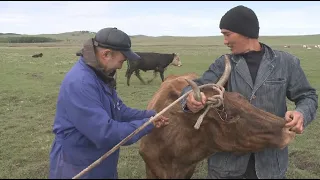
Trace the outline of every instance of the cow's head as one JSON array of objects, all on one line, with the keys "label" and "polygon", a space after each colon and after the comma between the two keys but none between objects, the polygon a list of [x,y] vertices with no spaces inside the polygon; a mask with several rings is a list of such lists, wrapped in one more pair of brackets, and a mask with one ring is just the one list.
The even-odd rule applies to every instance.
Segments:
[{"label": "cow's head", "polygon": [[177,53],[173,53],[173,60],[171,64],[175,66],[179,66],[178,67],[182,66],[182,63],[178,54]]},{"label": "cow's head", "polygon": [[[201,89],[209,100],[207,106],[209,110],[207,111],[204,109],[196,114],[198,116],[206,112],[202,124],[205,128],[209,128],[214,135],[212,139],[215,148],[219,151],[228,151],[239,152],[258,151],[268,147],[275,148],[285,148],[294,137],[295,133],[284,127],[285,126],[285,122],[284,118],[279,117],[270,113],[257,108],[251,104],[249,102],[244,96],[236,92],[225,92],[223,87],[229,77],[231,69],[229,58],[226,55],[226,64],[224,73],[216,84],[217,84],[219,88],[207,87]],[[195,93],[195,97],[200,97],[200,89],[193,81],[188,80],[189,84],[192,86]],[[214,98],[213,97],[219,94],[223,96],[222,101]],[[213,107],[209,108],[210,104],[218,104],[217,107]]]}]

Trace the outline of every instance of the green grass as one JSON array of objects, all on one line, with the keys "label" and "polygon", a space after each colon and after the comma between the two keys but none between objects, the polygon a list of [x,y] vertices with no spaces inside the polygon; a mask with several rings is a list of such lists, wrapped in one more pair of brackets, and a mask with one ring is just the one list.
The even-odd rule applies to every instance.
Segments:
[{"label": "green grass", "polygon": [[[47,37],[64,39],[68,38],[75,40],[70,42],[35,44],[0,44],[0,51],[0,123],[0,178],[48,178],[48,170],[49,154],[53,137],[51,130],[55,112],[55,106],[60,84],[65,74],[77,60],[75,54],[81,47],[84,40],[92,35],[83,36],[79,35],[70,36],[65,35],[51,35]],[[132,37],[134,51],[150,51],[171,53],[175,52],[180,54],[183,64],[181,68],[170,66],[165,73],[165,77],[171,74],[182,74],[192,72],[202,74],[215,59],[221,55],[228,52],[227,48],[222,45],[222,37],[194,37],[190,38],[182,37]],[[303,135],[298,135],[289,148],[290,161],[287,178],[320,178],[320,136],[318,132],[320,125],[318,112],[318,117],[305,131]],[[267,43],[276,49],[285,50],[301,58],[301,64],[310,82],[316,89],[320,91],[320,68],[319,64],[320,49],[302,49],[302,44],[320,44],[320,35],[316,36],[276,37],[261,37],[261,41]],[[127,65],[123,63],[123,67],[118,73],[118,93],[127,105],[136,108],[145,109],[149,100],[160,85],[161,81],[159,75],[150,85],[142,85],[134,75],[131,78],[131,86],[127,87],[124,75]],[[121,147],[119,166],[119,178],[145,178],[144,163],[138,153],[138,144],[125,147]],[[207,161],[202,161],[197,168],[193,178],[206,178]],[[140,72],[145,81],[153,76],[152,72]],[[32,54],[41,52],[45,55],[41,58],[31,58]],[[291,49],[284,49],[282,45],[291,45]],[[294,108],[292,104],[288,102],[290,109]]]}]

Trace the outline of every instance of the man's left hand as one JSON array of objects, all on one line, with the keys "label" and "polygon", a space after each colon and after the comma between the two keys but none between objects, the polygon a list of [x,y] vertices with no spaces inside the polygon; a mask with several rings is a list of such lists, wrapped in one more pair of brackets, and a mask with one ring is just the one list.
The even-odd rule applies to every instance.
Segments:
[{"label": "man's left hand", "polygon": [[302,134],[304,129],[303,127],[303,123],[304,119],[303,118],[303,114],[297,111],[287,111],[285,115],[285,120],[287,121],[285,125],[285,127],[289,127],[291,131],[292,131],[298,134]]}]

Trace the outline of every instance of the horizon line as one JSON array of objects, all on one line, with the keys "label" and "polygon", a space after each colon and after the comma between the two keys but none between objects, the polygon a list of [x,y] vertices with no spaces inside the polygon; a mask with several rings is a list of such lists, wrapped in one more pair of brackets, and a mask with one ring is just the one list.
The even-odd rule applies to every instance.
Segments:
[{"label": "horizon line", "polygon": [[[78,30],[76,31],[70,31],[58,33],[49,33],[41,34],[43,33],[35,34],[22,34],[11,32],[0,32],[0,35],[24,35],[31,36],[48,35],[57,35],[69,33],[81,32],[92,33],[96,33],[96,32],[85,30]],[[137,36],[154,37],[215,37],[224,36],[222,35],[207,35],[191,36],[187,36],[169,35],[165,35],[153,36],[141,34],[131,35],[128,34],[128,36],[132,37],[133,36]],[[271,37],[278,36],[309,36],[320,35],[320,33],[318,34],[311,34],[297,35],[299,34],[293,35],[259,35],[259,37],[268,37],[273,36]]]}]

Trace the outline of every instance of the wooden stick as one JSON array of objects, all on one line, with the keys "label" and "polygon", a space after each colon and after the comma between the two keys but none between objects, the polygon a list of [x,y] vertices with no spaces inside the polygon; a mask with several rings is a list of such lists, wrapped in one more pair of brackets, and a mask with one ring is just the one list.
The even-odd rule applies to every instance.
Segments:
[{"label": "wooden stick", "polygon": [[[194,90],[190,90],[182,96],[180,97],[172,103],[157,114],[153,117],[152,117],[146,122],[129,135],[114,147],[98,159],[90,165],[75,176],[71,179],[77,179],[98,165],[106,158],[115,151],[122,145],[139,132],[151,123],[152,123],[161,115],[178,102]],[[211,86],[215,84],[206,84],[198,87],[201,88],[202,88],[206,86]]]}]

